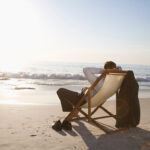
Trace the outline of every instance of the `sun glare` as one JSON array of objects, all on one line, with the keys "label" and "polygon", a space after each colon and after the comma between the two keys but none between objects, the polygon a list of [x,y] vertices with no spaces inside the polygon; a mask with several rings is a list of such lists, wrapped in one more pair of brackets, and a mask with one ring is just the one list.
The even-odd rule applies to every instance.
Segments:
[{"label": "sun glare", "polygon": [[3,88],[5,89],[1,89],[1,93],[0,96],[1,98],[0,103],[9,104],[16,104],[17,102],[13,99],[16,99],[17,95],[18,96],[16,92],[13,90],[7,89]]},{"label": "sun glare", "polygon": [[4,97],[13,98],[17,97],[17,95],[15,91],[11,90],[5,90],[7,89],[3,90],[3,95]]},{"label": "sun glare", "polygon": [[[3,70],[10,70],[14,71],[18,70],[27,62],[31,61],[40,57],[38,54],[39,43],[41,43],[43,35],[41,16],[41,14],[38,8],[34,3],[34,1],[14,0],[3,0],[5,1],[0,1],[0,21],[1,19],[0,28],[0,42],[1,40],[0,49],[1,54],[0,57],[0,70],[2,65]],[[36,53],[36,58],[35,56]]]},{"label": "sun glare", "polygon": [[17,104],[19,103],[14,100],[3,100],[5,101],[0,101],[1,104]]},{"label": "sun glare", "polygon": [[18,59],[13,58],[15,57],[10,57],[6,56],[5,59],[6,60],[0,61],[0,67],[1,71],[8,72],[18,72],[22,70],[23,70],[23,69],[26,65],[27,64],[26,61]]}]

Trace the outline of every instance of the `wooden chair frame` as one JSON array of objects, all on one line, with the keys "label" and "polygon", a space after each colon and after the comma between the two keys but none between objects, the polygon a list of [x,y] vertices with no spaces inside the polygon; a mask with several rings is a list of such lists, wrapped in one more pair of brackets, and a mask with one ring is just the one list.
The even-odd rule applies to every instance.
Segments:
[{"label": "wooden chair frame", "polygon": [[[89,87],[87,92],[79,101],[76,105],[75,105],[68,100],[66,98],[66,100],[69,104],[73,106],[73,110],[68,114],[64,120],[73,121],[73,120],[88,119],[88,122],[91,122],[95,124],[95,125],[106,133],[110,133],[115,132],[122,130],[123,129],[107,130],[109,129],[105,126],[101,124],[96,121],[98,119],[108,118],[111,117],[115,119],[117,118],[117,115],[112,114],[112,113],[102,106],[104,104],[102,104],[98,106],[92,111],[91,106],[91,92],[101,79],[107,75],[107,74],[112,73],[127,73],[127,71],[123,71],[115,69],[106,69],[108,70],[104,70],[103,72],[91,86],[92,87]],[[109,115],[106,116],[103,116],[94,118],[91,116],[100,108]],[[81,105],[83,101],[88,95],[88,113],[84,112],[80,106]],[[74,119],[69,119],[74,113],[77,110],[82,114],[86,117],[81,117]],[[116,91],[116,101],[117,99],[118,91]]]}]

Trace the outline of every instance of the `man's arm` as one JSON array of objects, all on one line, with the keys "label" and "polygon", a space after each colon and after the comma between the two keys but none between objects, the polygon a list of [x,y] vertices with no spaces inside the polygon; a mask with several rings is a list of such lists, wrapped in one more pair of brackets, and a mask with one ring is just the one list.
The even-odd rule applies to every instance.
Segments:
[{"label": "man's arm", "polygon": [[94,83],[97,78],[96,74],[101,74],[103,71],[103,69],[101,68],[87,67],[89,68],[83,68],[83,72],[87,80],[92,84]]}]

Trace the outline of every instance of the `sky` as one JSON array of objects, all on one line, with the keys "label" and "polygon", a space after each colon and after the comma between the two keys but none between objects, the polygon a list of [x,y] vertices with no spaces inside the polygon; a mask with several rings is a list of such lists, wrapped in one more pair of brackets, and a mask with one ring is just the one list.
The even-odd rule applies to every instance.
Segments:
[{"label": "sky", "polygon": [[0,61],[1,65],[14,65],[26,63],[34,61],[51,61],[94,62],[102,63],[108,60],[112,60],[120,64],[135,64],[150,65],[150,1],[148,0],[0,0]]}]

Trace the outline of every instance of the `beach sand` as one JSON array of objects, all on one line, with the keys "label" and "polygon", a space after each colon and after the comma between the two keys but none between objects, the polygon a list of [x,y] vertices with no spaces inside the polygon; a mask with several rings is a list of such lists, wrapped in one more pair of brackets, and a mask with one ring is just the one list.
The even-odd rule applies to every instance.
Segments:
[{"label": "beach sand", "polygon": [[[141,119],[140,123],[137,128],[133,128],[121,132],[110,134],[106,134],[101,130],[93,125],[83,121],[72,122],[73,130],[71,131],[62,131],[58,132],[54,131],[51,127],[54,121],[57,121],[58,119],[62,119],[68,114],[62,112],[60,105],[20,105],[0,104],[0,150],[20,150],[24,149],[29,150],[86,150],[139,150],[145,150],[150,149],[150,146],[146,143],[150,143],[150,99],[140,99],[141,111]],[[106,107],[114,112],[115,112],[115,101],[111,101],[106,103]],[[111,125],[115,125],[115,121],[112,119],[104,119],[100,120]],[[97,114],[103,114],[101,111]]]}]

